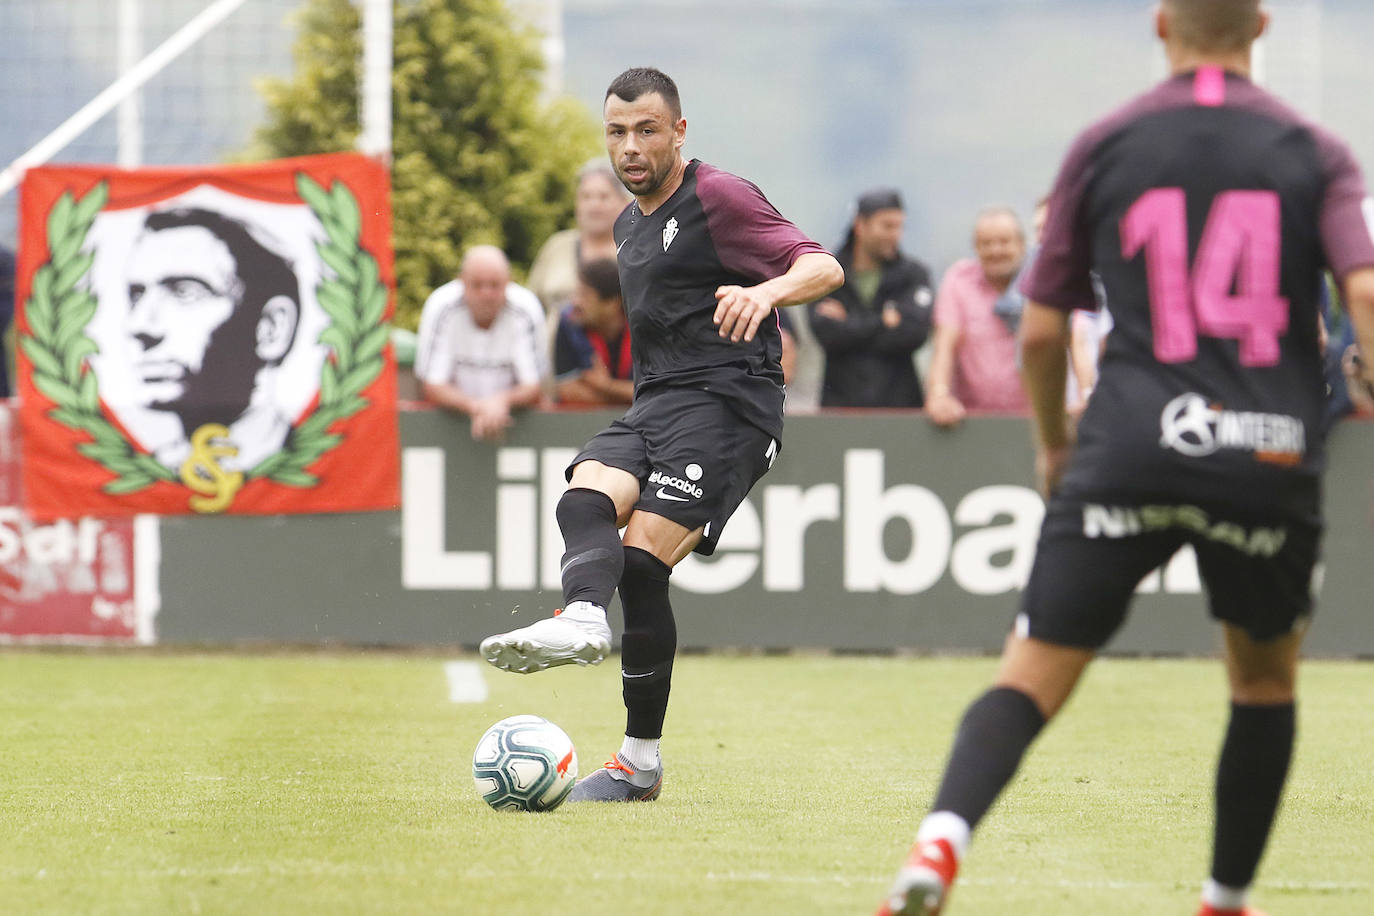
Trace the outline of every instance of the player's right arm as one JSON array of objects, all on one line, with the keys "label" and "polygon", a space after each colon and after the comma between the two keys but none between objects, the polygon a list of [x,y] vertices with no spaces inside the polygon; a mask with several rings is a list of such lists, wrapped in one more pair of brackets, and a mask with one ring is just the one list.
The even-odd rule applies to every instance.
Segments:
[{"label": "player's right arm", "polygon": [[731,285],[719,287],[716,292],[717,306],[713,319],[722,337],[728,337],[733,341],[751,341],[762,320],[776,308],[798,305],[826,295],[838,288],[844,281],[843,269],[829,252],[807,252],[798,256],[786,273],[750,287]]},{"label": "player's right arm", "polygon": [[1037,474],[1042,492],[1047,498],[1056,487],[1066,468],[1071,454],[1073,437],[1065,402],[1065,389],[1067,375],[1070,313],[1027,300],[1022,313],[1020,346],[1023,384],[1029,399],[1035,433]]}]

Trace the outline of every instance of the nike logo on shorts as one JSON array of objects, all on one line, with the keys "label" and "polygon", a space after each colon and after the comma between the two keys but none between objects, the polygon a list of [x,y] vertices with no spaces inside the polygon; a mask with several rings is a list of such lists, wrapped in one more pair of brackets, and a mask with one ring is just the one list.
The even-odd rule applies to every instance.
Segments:
[{"label": "nike logo on shorts", "polygon": [[689,498],[672,494],[665,492],[665,487],[660,487],[656,493],[656,495],[659,499],[682,502],[688,502]]}]

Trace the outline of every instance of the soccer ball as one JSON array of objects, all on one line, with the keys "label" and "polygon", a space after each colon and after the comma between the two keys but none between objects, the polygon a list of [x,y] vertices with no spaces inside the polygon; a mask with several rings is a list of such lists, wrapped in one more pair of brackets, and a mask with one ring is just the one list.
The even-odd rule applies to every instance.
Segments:
[{"label": "soccer ball", "polygon": [[473,775],[478,794],[494,809],[543,812],[555,809],[563,802],[573,787],[578,773],[577,755],[571,740],[560,727],[536,715],[517,715],[503,720],[490,727],[479,740],[473,755]]}]

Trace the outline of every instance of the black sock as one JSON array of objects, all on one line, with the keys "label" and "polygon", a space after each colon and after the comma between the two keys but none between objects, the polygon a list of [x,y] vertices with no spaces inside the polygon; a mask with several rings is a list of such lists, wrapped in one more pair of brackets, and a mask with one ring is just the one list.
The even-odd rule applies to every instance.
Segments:
[{"label": "black sock", "polygon": [[624,571],[619,588],[624,621],[622,644],[622,681],[624,702],[627,710],[626,736],[650,739],[660,738],[667,707],[677,638],[675,622],[668,594],[669,567],[653,555],[639,548],[625,547],[624,552]]},{"label": "black sock", "polygon": [[1218,764],[1215,792],[1216,820],[1211,877],[1218,883],[1231,888],[1247,888],[1253,880],[1279,805],[1291,758],[1295,735],[1295,705],[1233,705]]},{"label": "black sock", "polygon": [[997,687],[990,690],[968,707],[961,723],[932,810],[953,812],[975,827],[1013,776],[1025,752],[1045,723],[1045,719],[1031,698],[1021,691],[1006,687]]},{"label": "black sock", "polygon": [[623,551],[618,532],[615,506],[610,497],[600,491],[582,488],[567,489],[556,506],[556,517],[566,545],[561,568],[565,608],[570,602],[582,600],[607,608],[623,572]]}]

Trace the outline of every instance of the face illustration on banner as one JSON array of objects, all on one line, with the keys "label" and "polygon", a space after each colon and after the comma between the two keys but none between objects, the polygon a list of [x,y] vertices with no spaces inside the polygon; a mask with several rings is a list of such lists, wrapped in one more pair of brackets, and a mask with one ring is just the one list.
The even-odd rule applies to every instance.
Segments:
[{"label": "face illustration on banner", "polygon": [[318,393],[320,368],[327,355],[318,338],[329,321],[313,297],[323,269],[313,247],[325,233],[307,207],[251,200],[211,187],[202,187],[144,209],[101,212],[92,230],[96,260],[91,276],[100,307],[86,331],[101,351],[94,360],[101,399],[137,443],[201,497],[212,512],[230,504],[254,467],[283,448],[292,426]]},{"label": "face illustration on banner", "polygon": [[249,409],[261,370],[279,364],[291,347],[300,320],[299,284],[287,261],[254,238],[243,223],[208,210],[191,208],[151,213],[133,249],[126,276],[130,308],[123,327],[133,346],[134,400],[144,407],[176,414],[188,439],[205,423],[233,424]]}]

